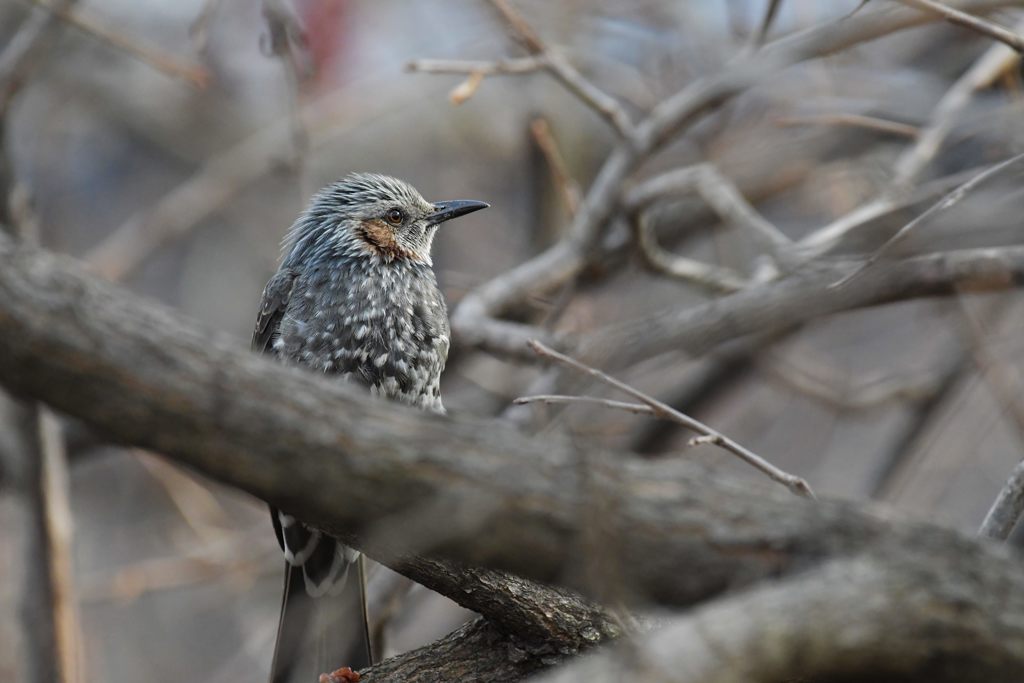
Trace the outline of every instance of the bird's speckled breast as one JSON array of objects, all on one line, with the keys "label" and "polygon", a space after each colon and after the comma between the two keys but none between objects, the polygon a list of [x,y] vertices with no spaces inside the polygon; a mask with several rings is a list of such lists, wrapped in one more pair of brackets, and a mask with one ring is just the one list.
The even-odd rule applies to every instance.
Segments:
[{"label": "bird's speckled breast", "polygon": [[372,393],[422,408],[443,412],[439,381],[447,356],[450,332],[445,304],[430,266],[402,260],[383,265],[373,259],[345,258],[308,266],[295,282],[273,349],[280,358],[353,380],[368,387]]}]

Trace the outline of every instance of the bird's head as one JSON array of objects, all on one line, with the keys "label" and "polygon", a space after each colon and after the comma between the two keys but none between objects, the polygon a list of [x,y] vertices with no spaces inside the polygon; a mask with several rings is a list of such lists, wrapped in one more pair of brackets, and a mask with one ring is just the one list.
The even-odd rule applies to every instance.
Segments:
[{"label": "bird's head", "polygon": [[287,261],[296,262],[313,257],[334,255],[380,259],[384,264],[403,260],[431,265],[430,249],[437,228],[446,221],[490,206],[484,202],[468,200],[432,202],[425,200],[415,188],[403,181],[389,176],[359,173],[350,175],[320,191],[286,237]]}]

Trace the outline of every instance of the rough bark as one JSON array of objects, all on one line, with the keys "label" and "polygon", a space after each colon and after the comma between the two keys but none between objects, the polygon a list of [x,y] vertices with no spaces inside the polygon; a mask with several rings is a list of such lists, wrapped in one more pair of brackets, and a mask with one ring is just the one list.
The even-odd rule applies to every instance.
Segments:
[{"label": "rough bark", "polygon": [[361,680],[365,683],[448,683],[455,681],[492,681],[499,682],[520,680],[538,671],[561,662],[573,652],[559,652],[548,647],[538,648],[502,631],[483,618],[468,623],[447,636],[424,647],[387,659],[363,673]]},{"label": "rough bark", "polygon": [[375,400],[299,369],[284,367],[245,351],[242,343],[205,332],[161,306],[141,300],[83,273],[73,262],[0,239],[0,382],[82,419],[115,441],[150,448],[318,523],[381,560],[420,581],[433,570],[418,558],[424,554],[468,565],[513,571],[526,577],[602,594],[587,566],[595,545],[611,549],[620,562],[607,571],[637,598],[674,606],[689,605],[768,577],[795,577],[831,559],[869,554],[884,563],[927,557],[936,563],[963,562],[963,575],[973,577],[961,601],[994,652],[1016,645],[1024,628],[1024,604],[1006,599],[1001,611],[984,609],[986,596],[1020,593],[1024,572],[1018,558],[999,548],[933,526],[896,521],[851,505],[827,501],[812,503],[761,487],[710,476],[683,462],[644,463],[596,450],[582,456],[563,439],[529,437],[493,421],[425,415]]},{"label": "rough bark", "polygon": [[671,680],[677,683],[774,683],[782,680],[814,683],[862,681],[883,682],[1016,683],[1024,670],[1024,632],[1016,616],[1024,605],[1020,576],[1008,577],[969,557],[935,551],[883,556],[871,554],[833,561],[813,571],[776,583],[766,583],[670,620],[645,640],[586,657],[540,679],[546,683],[633,681],[637,683]]}]

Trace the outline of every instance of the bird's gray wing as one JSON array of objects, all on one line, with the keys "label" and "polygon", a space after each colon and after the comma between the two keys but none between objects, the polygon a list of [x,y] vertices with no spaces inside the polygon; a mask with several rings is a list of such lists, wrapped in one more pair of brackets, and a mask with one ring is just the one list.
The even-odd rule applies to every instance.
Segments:
[{"label": "bird's gray wing", "polygon": [[252,350],[262,353],[268,352],[278,334],[281,320],[287,307],[296,278],[296,273],[293,269],[282,268],[270,280],[265,287],[256,321],[251,344]]},{"label": "bird's gray wing", "polygon": [[[366,616],[365,581],[362,563],[355,552],[346,548],[335,539],[328,537],[270,506],[274,530],[286,558],[285,586],[270,678],[270,683],[292,683],[316,680],[316,676],[343,665],[358,669],[368,667],[372,662]],[[250,347],[261,354],[271,352],[295,285],[296,271],[283,267],[268,282],[263,292]],[[356,564],[358,570],[353,580],[346,580],[350,564]]]}]

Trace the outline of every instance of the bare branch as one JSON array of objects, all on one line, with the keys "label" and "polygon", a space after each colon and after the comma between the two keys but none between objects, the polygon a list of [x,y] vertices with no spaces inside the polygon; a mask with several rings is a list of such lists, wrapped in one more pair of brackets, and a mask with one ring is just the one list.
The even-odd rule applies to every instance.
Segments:
[{"label": "bare branch", "polygon": [[763,18],[756,32],[752,35],[750,43],[751,48],[756,49],[763,45],[780,8],[783,0],[768,0]]},{"label": "bare branch", "polygon": [[742,289],[749,284],[740,274],[728,268],[714,265],[675,254],[661,247],[646,216],[638,214],[632,221],[637,248],[645,263],[654,271],[675,279],[695,285],[714,292],[734,292]]},{"label": "bare branch", "polygon": [[936,0],[897,0],[903,4],[920,9],[936,13],[950,23],[964,27],[998,41],[1006,45],[1019,53],[1024,51],[1024,41],[1017,33],[998,24],[951,7]]},{"label": "bare branch", "polygon": [[1019,162],[1024,158],[1024,154],[1020,154],[994,165],[970,179],[946,195],[927,210],[901,228],[856,269],[848,275],[830,286],[835,287],[844,286],[862,274],[896,246],[906,239],[909,234],[937,214],[947,210],[958,203],[972,191],[987,180]]},{"label": "bare branch", "polygon": [[569,655],[550,648],[537,647],[497,628],[483,619],[478,619],[468,623],[441,639],[424,647],[389,658],[361,673],[360,683],[430,683],[465,680],[510,682],[519,680],[564,660]]},{"label": "bare branch", "polygon": [[[906,149],[897,160],[891,186],[883,195],[804,237],[798,244],[798,250],[804,258],[811,259],[821,256],[837,245],[851,232],[900,206],[906,205],[914,183],[945,142],[958,118],[976,92],[987,86],[1000,74],[1017,62],[1018,56],[1001,44],[990,47],[961,78],[957,80],[936,105],[928,123],[917,135],[914,144]],[[1022,22],[1017,25],[1018,30],[1024,26]]]},{"label": "bare branch", "polygon": [[[84,420],[114,441],[151,449],[290,510],[419,581],[410,569],[428,561],[414,556],[418,551],[582,588],[575,547],[584,525],[577,455],[563,439],[530,437],[499,423],[461,417],[439,418],[366,397],[362,392],[242,350],[237,341],[210,335],[155,303],[140,301],[63,260],[0,238],[0,383]],[[646,561],[622,563],[622,581],[637,594],[665,604],[688,604],[768,576],[779,577],[805,570],[826,558],[874,548],[883,554],[938,552],[1024,579],[1018,560],[947,530],[863,514],[849,505],[824,502],[811,505],[754,484],[713,477],[677,459],[645,463],[593,449],[587,495],[597,494],[616,510],[609,518],[619,553]]]},{"label": "bare branch", "polygon": [[801,478],[783,471],[763,458],[716,430],[633,387],[577,360],[553,350],[535,340],[530,343],[531,349],[541,357],[551,359],[599,380],[604,383],[632,396],[651,409],[656,416],[673,421],[711,440],[707,443],[712,443],[732,453],[789,490],[796,495],[814,499],[814,494],[807,482]]},{"label": "bare branch", "polygon": [[6,485],[19,504],[25,524],[17,554],[19,559],[18,616],[24,640],[19,656],[19,667],[22,679],[31,683],[69,683],[77,679],[77,622],[74,609],[74,596],[70,582],[69,528],[66,513],[67,500],[54,500],[52,496],[67,496],[66,482],[62,482],[53,470],[63,456],[59,439],[52,431],[56,426],[52,418],[42,416],[46,410],[32,402],[15,402],[2,395],[1,409],[11,448],[0,451]]},{"label": "bare branch", "polygon": [[784,247],[792,246],[792,241],[761,215],[742,195],[733,183],[720,173],[712,164],[704,163],[671,171],[645,181],[628,191],[623,202],[629,212],[634,213],[639,212],[652,203],[667,196],[674,196],[696,191],[723,221],[730,221],[747,230],[756,244],[770,255],[776,257]]},{"label": "bare branch", "polygon": [[58,22],[54,13],[68,10],[76,0],[60,0],[53,5],[54,12],[42,10],[33,11],[0,53],[0,117],[5,114],[10,103],[27,77],[28,71],[35,67],[38,60],[48,47],[53,37],[53,28]]},{"label": "bare branch", "polygon": [[[606,160],[574,218],[565,238],[542,253],[467,293],[452,313],[452,328],[460,343],[522,357],[526,342],[543,332],[531,326],[499,320],[497,316],[534,293],[548,291],[575,277],[588,262],[594,244],[616,213],[623,184],[628,176],[673,136],[711,110],[750,87],[761,84],[772,74],[795,63],[841,51],[851,46],[931,21],[935,16],[909,10],[894,10],[882,12],[864,12],[840,22],[818,27],[766,45],[753,58],[733,63],[714,76],[698,80],[658,105],[645,120],[636,126],[634,141],[621,141]],[[960,3],[957,7],[978,11],[1012,4],[1011,0],[991,1],[974,0]]]},{"label": "bare branch", "polygon": [[536,117],[531,122],[530,127],[533,137],[544,156],[551,171],[560,194],[571,217],[579,208],[581,194],[579,185],[571,175],[554,139],[548,121],[543,117]]},{"label": "bare branch", "polygon": [[41,458],[41,491],[45,514],[46,536],[49,546],[49,578],[52,588],[56,651],[52,655],[59,660],[63,682],[70,683],[81,680],[81,660],[82,637],[74,578],[72,550],[72,515],[70,505],[71,490],[67,469],[67,456],[61,424],[57,416],[43,406],[37,404],[38,454]]},{"label": "bare branch", "polygon": [[546,61],[543,56],[534,55],[526,57],[511,58],[489,61],[456,60],[438,59],[419,59],[408,62],[405,67],[408,72],[448,74],[480,74],[484,76],[532,73],[546,68]]},{"label": "bare branch", "polygon": [[[957,80],[936,105],[928,123],[918,137],[916,143],[905,151],[896,162],[893,180],[895,193],[905,192],[915,181],[929,162],[933,159],[945,142],[962,112],[976,93],[988,86],[1001,73],[1018,61],[1020,57],[1001,44],[990,47],[961,78]],[[1024,20],[1015,26],[1015,31],[1024,28]]]},{"label": "bare branch", "polygon": [[963,289],[969,291],[1000,291],[1024,282],[1024,246],[954,251],[892,261],[881,261],[874,267],[871,278],[858,278],[843,287],[829,288],[830,284],[846,276],[856,266],[846,263],[820,263],[782,279],[720,298],[710,303],[681,310],[677,307],[610,327],[603,331],[591,334],[582,346],[584,358],[601,357],[606,349],[618,349],[614,359],[618,367],[670,350],[699,355],[723,343],[752,334],[773,334],[822,316],[888,302],[918,297],[953,294]]},{"label": "bare branch", "polygon": [[491,61],[424,59],[414,60],[407,63],[405,69],[410,72],[466,74],[469,76],[451,91],[449,97],[453,104],[460,105],[474,95],[486,76],[532,73],[547,68],[547,59],[540,54],[523,58],[513,58]]},{"label": "bare branch", "polygon": [[53,13],[56,17],[97,40],[131,56],[167,75],[181,80],[195,88],[202,89],[206,87],[210,78],[209,72],[201,65],[184,63],[174,56],[161,51],[152,45],[148,45],[110,28],[79,10],[74,9],[69,4],[61,6],[52,6],[45,0],[30,0],[35,5]]},{"label": "bare branch", "polygon": [[546,69],[571,92],[584,103],[605,119],[624,140],[631,141],[634,135],[634,126],[628,114],[617,100],[603,91],[586,78],[559,52],[546,45],[528,23],[511,6],[507,0],[491,0],[491,4],[495,7],[503,19],[510,27],[513,34],[531,54],[541,56],[544,60]]},{"label": "bare branch", "polygon": [[1024,513],[1024,461],[1021,461],[1014,469],[987,514],[978,532],[979,536],[995,540],[1004,541],[1008,538]]},{"label": "bare branch", "polygon": [[913,139],[918,137],[921,131],[915,126],[873,116],[848,113],[834,113],[830,114],[804,115],[795,115],[779,117],[775,121],[776,125],[785,126],[810,125],[841,126],[866,129]]},{"label": "bare branch", "polygon": [[633,644],[634,652],[611,648],[583,658],[538,679],[539,683],[611,683],[626,680],[638,683],[708,683],[858,680],[898,680],[910,683],[1015,683],[1024,664],[1024,631],[1007,616],[1020,608],[1022,585],[1015,580],[1011,586],[1001,583],[1007,578],[978,568],[960,558],[924,554],[895,558],[872,554],[830,563],[800,578],[768,584],[714,601],[687,614],[666,621],[661,628]]},{"label": "bare branch", "polygon": [[654,409],[645,404],[617,401],[598,397],[543,394],[539,395],[525,396],[514,399],[513,403],[517,405],[524,405],[534,403],[557,404],[571,404],[576,403],[597,405],[613,409],[623,410],[634,414],[655,415]]}]

